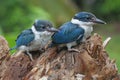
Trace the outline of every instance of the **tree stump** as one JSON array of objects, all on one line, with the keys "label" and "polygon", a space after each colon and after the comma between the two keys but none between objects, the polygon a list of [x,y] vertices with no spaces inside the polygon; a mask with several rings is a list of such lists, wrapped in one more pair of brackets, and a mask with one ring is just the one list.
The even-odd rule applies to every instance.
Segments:
[{"label": "tree stump", "polygon": [[92,36],[83,43],[80,44],[75,47],[77,49],[81,52],[80,53],[76,52],[69,52],[65,49],[63,48],[59,49],[59,47],[48,48],[45,52],[42,53],[38,51],[39,52],[32,52],[32,53],[34,60],[35,61],[31,61],[28,56],[23,53],[22,53],[18,55],[10,55],[7,53],[9,49],[7,42],[1,36],[0,39],[0,80],[120,80],[120,76],[117,69],[115,61],[110,59],[108,54],[105,50],[103,44],[101,36],[97,35],[99,34],[95,34]]}]

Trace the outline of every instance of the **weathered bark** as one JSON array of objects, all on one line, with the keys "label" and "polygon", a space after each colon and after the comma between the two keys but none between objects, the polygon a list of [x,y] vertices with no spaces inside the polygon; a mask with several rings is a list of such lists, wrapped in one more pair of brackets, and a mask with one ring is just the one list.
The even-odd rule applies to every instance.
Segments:
[{"label": "weathered bark", "polygon": [[[0,43],[4,44],[5,45],[0,45],[0,49],[1,50],[3,50],[4,51],[2,52],[0,51],[0,62],[1,62],[0,66],[0,79],[3,80],[120,80],[120,75],[118,74],[118,70],[115,63],[115,60],[110,60],[110,59],[107,52],[105,50],[103,46],[102,39],[99,35],[96,34],[85,41],[87,42],[82,43],[74,48],[78,49],[80,52],[81,53],[75,52],[69,52],[65,49],[60,48],[62,49],[60,50],[59,48],[55,47],[47,49],[44,53],[36,52],[32,52],[34,58],[34,62],[30,61],[29,57],[23,53],[20,53],[22,54],[16,56],[16,54],[11,56],[10,57],[7,53],[9,48],[7,42],[3,41],[4,43],[1,42],[2,38],[0,38]],[[2,46],[4,47],[1,48],[1,46]],[[5,49],[6,49],[5,52],[4,49]],[[4,58],[3,56],[4,53]]]}]

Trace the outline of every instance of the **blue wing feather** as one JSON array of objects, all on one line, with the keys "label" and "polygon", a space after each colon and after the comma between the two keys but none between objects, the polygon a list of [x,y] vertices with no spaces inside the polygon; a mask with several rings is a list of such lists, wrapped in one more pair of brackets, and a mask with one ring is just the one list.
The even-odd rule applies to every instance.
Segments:
[{"label": "blue wing feather", "polygon": [[72,22],[68,22],[64,24],[60,27],[60,28],[58,32],[54,33],[52,37],[53,43],[57,44],[61,44],[68,43],[75,41],[79,39],[83,39],[82,38],[84,34],[84,29],[81,28],[77,25],[70,23]]},{"label": "blue wing feather", "polygon": [[26,29],[28,30],[24,30],[17,38],[16,43],[17,48],[18,47],[22,45],[28,45],[32,42],[30,41],[33,41],[35,37],[31,29]]}]

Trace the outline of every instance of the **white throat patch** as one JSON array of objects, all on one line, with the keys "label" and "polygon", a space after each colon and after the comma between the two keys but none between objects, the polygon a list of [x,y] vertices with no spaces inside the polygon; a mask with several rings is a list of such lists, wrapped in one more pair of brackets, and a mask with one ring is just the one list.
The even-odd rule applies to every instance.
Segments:
[{"label": "white throat patch", "polygon": [[86,22],[80,21],[76,19],[72,19],[71,21],[73,24],[77,24],[81,26],[89,26],[90,27],[94,25],[94,23],[92,22]]},{"label": "white throat patch", "polygon": [[35,28],[35,26],[31,26],[33,27],[31,28],[34,34],[40,34],[40,32],[38,32]]}]

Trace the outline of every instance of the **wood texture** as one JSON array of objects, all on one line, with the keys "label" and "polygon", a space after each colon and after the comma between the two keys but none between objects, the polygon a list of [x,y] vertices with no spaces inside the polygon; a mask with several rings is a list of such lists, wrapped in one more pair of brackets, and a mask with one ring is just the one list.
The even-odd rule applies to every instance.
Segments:
[{"label": "wood texture", "polygon": [[[44,52],[31,52],[34,58],[34,62],[30,61],[29,57],[23,53],[20,54],[16,56],[16,54],[11,56],[8,56],[8,54],[5,55],[6,51],[10,50],[9,49],[7,42],[4,39],[0,37],[0,43],[4,44],[5,45],[1,45],[0,44],[0,49],[4,51],[1,52],[0,50],[0,63],[1,61],[0,68],[0,80],[120,80],[120,76],[118,72],[118,69],[116,65],[115,60],[111,60],[108,55],[107,51],[103,48],[103,44],[101,36],[97,35],[99,34],[95,34],[85,41],[87,42],[85,42],[80,44],[75,47],[77,49],[81,52],[80,53],[74,52],[68,52],[66,49],[57,47],[49,48]],[[4,47],[1,48],[1,46],[2,46]],[[3,56],[4,53],[4,58]],[[3,39],[3,41],[1,40]],[[3,43],[4,42],[6,43]]]}]

